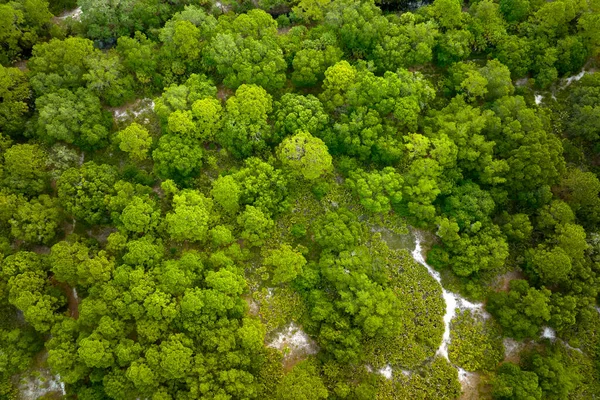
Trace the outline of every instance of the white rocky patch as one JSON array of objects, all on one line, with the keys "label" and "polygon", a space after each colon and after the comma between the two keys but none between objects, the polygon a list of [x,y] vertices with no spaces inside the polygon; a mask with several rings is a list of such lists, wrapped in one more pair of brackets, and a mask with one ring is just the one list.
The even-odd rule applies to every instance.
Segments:
[{"label": "white rocky patch", "polygon": [[62,14],[57,18],[63,20],[64,20],[68,18],[72,18],[74,20],[79,21],[81,18],[82,12],[81,7],[78,7],[74,9],[66,12]]},{"label": "white rocky patch", "polygon": [[146,112],[150,112],[154,111],[155,103],[152,99],[145,98],[147,99],[142,99],[140,106],[137,110],[133,110],[132,112],[135,117],[137,117],[143,113]]},{"label": "white rocky patch", "polygon": [[113,116],[115,120],[120,121],[126,120],[128,118],[136,118],[145,113],[154,111],[155,103],[153,100],[148,98],[144,98],[133,103],[128,104],[113,110]]},{"label": "white rocky patch", "polygon": [[272,298],[274,293],[274,289],[272,288],[267,288],[267,296],[266,294],[265,298],[268,299]]},{"label": "white rocky patch", "polygon": [[570,345],[565,341],[561,339],[557,339],[556,332],[555,330],[549,327],[544,327],[542,333],[540,337],[543,339],[548,339],[552,341],[558,340],[559,342],[567,348],[571,350],[573,350],[582,353],[582,350],[578,348],[573,347]]},{"label": "white rocky patch", "polygon": [[277,349],[283,353],[284,353],[284,358],[289,356],[308,355],[316,354],[318,352],[318,348],[315,342],[298,326],[293,322],[291,322],[286,329],[285,329],[267,346]]},{"label": "white rocky patch", "polygon": [[459,381],[464,382],[469,380],[474,374],[465,370],[464,369],[459,367],[458,370],[458,377]]},{"label": "white rocky patch", "polygon": [[48,377],[42,370],[39,377],[25,378],[21,380],[19,387],[20,400],[34,400],[52,393],[60,394],[63,398],[66,395],[65,386],[59,375],[51,376],[48,373]]},{"label": "white rocky patch", "polygon": [[505,351],[505,357],[507,358],[515,355],[519,353],[522,349],[524,345],[522,342],[519,342],[511,338],[504,338],[503,343]]},{"label": "white rocky patch", "polygon": [[540,105],[543,99],[543,96],[538,94],[537,94],[535,95],[534,96],[536,105]]},{"label": "white rocky patch", "polygon": [[556,334],[555,330],[549,327],[544,327],[541,336],[541,338],[553,340],[556,339]]},{"label": "white rocky patch", "polygon": [[379,370],[378,369],[378,373],[385,377],[387,380],[392,379],[393,370],[392,369],[390,365],[386,365],[385,367]]},{"label": "white rocky patch", "polygon": [[517,86],[525,86],[527,84],[528,80],[528,78],[522,78],[520,79],[515,81],[514,85]]},{"label": "white rocky patch", "polygon": [[588,72],[583,70],[579,73],[579,74],[571,76],[565,79],[566,85],[564,86],[567,86],[576,81],[578,81]]}]

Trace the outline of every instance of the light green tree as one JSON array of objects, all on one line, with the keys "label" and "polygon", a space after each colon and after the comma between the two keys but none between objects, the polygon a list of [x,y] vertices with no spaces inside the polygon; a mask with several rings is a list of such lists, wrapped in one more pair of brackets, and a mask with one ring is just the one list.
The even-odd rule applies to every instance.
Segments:
[{"label": "light green tree", "polygon": [[147,154],[152,143],[152,139],[147,129],[135,122],[134,122],[126,128],[116,133],[116,140],[118,143],[121,150],[129,154],[132,159],[137,161],[141,161],[147,158]]},{"label": "light green tree", "polygon": [[309,132],[300,131],[293,136],[286,138],[281,144],[278,149],[278,156],[281,162],[293,170],[299,172],[306,180],[315,180],[333,170],[332,159],[324,142],[321,139],[313,137]]},{"label": "light green tree", "polygon": [[306,265],[306,261],[303,255],[287,244],[283,244],[277,249],[271,250],[268,255],[264,260],[264,264],[274,269],[273,270],[272,283],[278,285],[282,283],[286,283],[292,280],[297,276],[302,273],[302,269]]},{"label": "light green tree", "polygon": [[167,214],[165,218],[167,226],[167,231],[171,238],[178,241],[203,241],[206,239],[213,206],[213,201],[195,190],[184,190],[173,196],[173,211]]}]

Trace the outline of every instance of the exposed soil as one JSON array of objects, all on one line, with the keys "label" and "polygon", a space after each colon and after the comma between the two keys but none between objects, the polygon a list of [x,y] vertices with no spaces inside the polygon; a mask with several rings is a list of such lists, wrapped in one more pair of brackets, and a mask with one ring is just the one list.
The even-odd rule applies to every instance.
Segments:
[{"label": "exposed soil", "polygon": [[45,349],[34,358],[34,367],[23,374],[15,378],[18,379],[19,397],[20,400],[35,400],[42,398],[46,400],[61,399],[65,398],[65,391],[64,384],[58,375],[52,375],[47,365],[46,360],[48,355]]},{"label": "exposed soil", "polygon": [[284,328],[272,342],[267,344],[267,346],[277,349],[283,354],[283,367],[285,371],[289,371],[298,363],[305,359],[310,355],[316,354],[319,350],[319,349],[315,341],[310,338],[301,328],[292,321],[288,326]]},{"label": "exposed soil", "polygon": [[[131,121],[142,115],[146,113],[153,112],[154,108],[154,100],[147,98],[138,99],[130,103],[128,103],[120,107],[113,107],[109,109],[113,115],[114,120],[118,123],[124,121]],[[142,122],[146,123],[149,121],[145,120]]]},{"label": "exposed soil", "polygon": [[104,244],[107,242],[108,236],[112,233],[117,231],[117,229],[113,227],[105,227],[101,228],[95,227],[95,228],[87,231],[88,236],[91,237],[95,238],[99,243]]},{"label": "exposed soil", "polygon": [[509,289],[509,285],[511,280],[520,279],[525,279],[525,276],[523,272],[518,270],[513,270],[497,277],[493,283],[493,287],[495,291],[502,291],[507,292]]},{"label": "exposed soil", "polygon": [[505,350],[505,355],[504,362],[511,362],[517,364],[520,362],[520,352],[530,345],[526,343],[517,341],[513,339],[509,338],[504,338],[503,342]]},{"label": "exposed soil", "polygon": [[76,21],[78,21],[81,19],[82,11],[80,7],[77,7],[76,9],[70,10],[65,11],[59,15],[52,18],[53,23],[58,23],[63,21],[67,19],[67,18],[71,18]]},{"label": "exposed soil", "polygon": [[232,90],[221,85],[218,86],[217,96],[220,100],[225,101],[231,96],[235,93]]},{"label": "exposed soil", "polygon": [[260,308],[259,304],[257,302],[253,300],[251,296],[244,296],[244,300],[245,300],[249,307],[249,312],[248,310],[249,315],[254,316],[259,316]]},{"label": "exposed soil", "polygon": [[61,282],[56,281],[56,279],[52,276],[51,281],[54,286],[61,289],[64,292],[67,299],[67,305],[69,312],[69,317],[76,319],[79,317],[79,312],[78,308],[80,300],[78,296],[77,292],[75,288],[71,288],[68,284]]},{"label": "exposed soil", "polygon": [[462,389],[462,393],[459,399],[462,400],[477,400],[481,399],[479,388],[481,380],[481,376],[478,372],[473,372],[459,371],[459,379],[461,383]]}]

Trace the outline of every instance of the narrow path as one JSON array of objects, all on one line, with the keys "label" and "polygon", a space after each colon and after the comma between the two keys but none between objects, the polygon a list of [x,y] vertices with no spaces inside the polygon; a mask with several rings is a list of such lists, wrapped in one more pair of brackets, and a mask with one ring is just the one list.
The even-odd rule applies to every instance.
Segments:
[{"label": "narrow path", "polygon": [[[445,329],[440,347],[436,353],[449,360],[448,353],[448,346],[450,343],[450,324],[456,313],[457,308],[461,310],[468,309],[478,312],[485,318],[489,318],[489,314],[485,311],[482,303],[473,303],[454,293],[450,292],[444,288],[441,282],[441,275],[426,263],[421,244],[422,239],[417,232],[415,235],[415,248],[412,252],[412,256],[417,262],[425,267],[429,273],[440,285],[442,289],[442,293],[446,304],[446,312],[443,319],[445,325]],[[463,371],[458,371],[465,375],[467,373]]]}]

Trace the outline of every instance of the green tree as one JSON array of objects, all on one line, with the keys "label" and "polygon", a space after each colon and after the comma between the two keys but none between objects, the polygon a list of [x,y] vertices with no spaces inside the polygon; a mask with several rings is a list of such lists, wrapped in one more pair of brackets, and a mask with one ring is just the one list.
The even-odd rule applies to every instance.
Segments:
[{"label": "green tree", "polygon": [[296,365],[288,374],[287,373],[278,385],[275,397],[278,400],[290,400],[294,399],[311,400],[328,399],[328,391],[319,374],[314,361],[310,360],[306,360]]},{"label": "green tree", "polygon": [[575,216],[573,211],[568,204],[561,200],[553,200],[553,201],[539,209],[538,214],[535,221],[538,229],[551,233],[555,231],[558,226],[566,224],[570,224],[575,222]]},{"label": "green tree", "polygon": [[271,250],[268,255],[264,260],[263,263],[273,269],[272,283],[277,285],[291,281],[297,276],[302,273],[302,269],[306,265],[306,261],[303,255],[287,244],[283,244],[277,249]]},{"label": "green tree", "polygon": [[320,132],[324,130],[329,121],[329,117],[325,112],[321,103],[317,98],[312,95],[305,96],[292,93],[286,93],[278,101],[274,103],[272,117],[274,121],[275,134],[273,136],[273,142],[278,143],[287,136],[294,134],[299,130],[308,132],[314,136],[318,136]]},{"label": "green tree", "polygon": [[499,2],[500,10],[507,22],[518,22],[523,20],[529,15],[530,11],[530,0],[502,0]]},{"label": "green tree", "polygon": [[[506,177],[506,185],[508,189],[509,197],[517,201],[522,205],[536,208],[550,200],[546,197],[549,191],[549,187],[557,183],[565,168],[565,162],[562,156],[562,144],[556,136],[546,131],[543,120],[538,116],[534,110],[526,107],[524,99],[519,96],[499,98],[494,104],[494,113],[500,118],[502,128],[496,133],[487,135],[489,140],[493,140],[502,144],[496,147],[498,157],[506,160],[509,167]],[[503,132],[502,140],[499,133]]]},{"label": "green tree", "polygon": [[274,222],[258,208],[250,205],[247,205],[244,211],[238,216],[237,221],[242,228],[241,238],[247,241],[250,246],[261,246],[271,234],[271,231],[274,226]]},{"label": "green tree", "polygon": [[288,178],[282,170],[274,168],[271,164],[265,162],[256,157],[252,157],[245,160],[243,168],[232,175],[241,188],[240,201],[240,205],[252,205],[260,209],[266,214],[271,215],[285,211],[289,208],[288,193]]},{"label": "green tree", "polygon": [[276,40],[276,23],[271,16],[262,10],[254,9],[245,14],[241,14],[235,17],[231,23],[221,27],[221,31],[214,36],[206,48],[204,59],[207,65],[216,71],[227,87],[234,89],[244,84],[249,85],[253,84],[258,85],[270,91],[282,88],[286,80],[285,72],[287,65],[283,57],[283,53]]},{"label": "green tree", "polygon": [[134,122],[126,128],[116,133],[116,140],[121,150],[129,154],[133,160],[141,161],[147,158],[147,154],[152,143],[152,139],[147,129]]},{"label": "green tree", "polygon": [[61,89],[56,92],[44,95],[36,99],[36,107],[39,113],[37,134],[41,139],[49,142],[62,141],[90,149],[100,148],[104,146],[108,137],[108,129],[112,121],[109,114],[102,109],[99,99],[94,95],[85,89],[80,88],[73,92],[66,89]]},{"label": "green tree", "polygon": [[100,51],[93,48],[93,42],[87,39],[75,37],[71,37],[64,40],[53,39],[46,43],[42,43],[34,46],[31,59],[28,62],[28,68],[32,74],[31,80],[33,89],[39,94],[47,94],[61,88],[70,89],[74,89],[85,85],[84,76],[88,71],[89,67],[87,60],[98,53]]},{"label": "green tree", "polygon": [[161,52],[166,59],[172,59],[171,68],[172,73],[182,76],[187,73],[198,71],[201,58],[201,46],[202,32],[195,24],[187,20],[182,20],[172,19],[166,23],[164,27],[161,29],[159,37],[163,45]]},{"label": "green tree", "polygon": [[325,248],[337,251],[341,251],[345,249],[351,248],[360,242],[361,236],[361,227],[357,220],[355,215],[346,209],[341,209],[329,212],[324,216],[317,220],[315,226],[315,239],[318,244]]},{"label": "green tree", "polygon": [[209,221],[210,221],[213,204],[212,200],[198,192],[193,190],[184,190],[173,196],[173,211],[166,216],[167,231],[171,238],[178,241],[204,241],[207,237]]},{"label": "green tree", "polygon": [[202,161],[203,151],[199,144],[189,139],[186,139],[174,134],[165,134],[159,139],[157,148],[152,153],[152,157],[154,161],[154,168],[158,176],[164,179],[173,179],[180,183],[186,184],[193,178],[199,174]]},{"label": "green tree", "polygon": [[212,187],[211,194],[216,202],[226,211],[230,214],[236,214],[240,205],[241,188],[232,175],[227,175],[225,176],[221,176],[213,182]]},{"label": "green tree", "polygon": [[[472,33],[463,29],[452,29],[440,36],[435,50],[436,60],[440,66],[447,66],[459,61],[466,59],[470,56],[473,37]],[[450,3],[458,3],[457,1],[453,0]]]},{"label": "green tree", "polygon": [[111,348],[111,343],[98,335],[93,334],[80,341],[77,353],[79,357],[88,367],[103,368],[110,368],[114,363],[114,357]]},{"label": "green tree", "polygon": [[160,220],[160,211],[157,210],[154,202],[149,199],[136,196],[132,198],[129,204],[124,208],[120,218],[120,220],[126,230],[131,232],[140,234],[150,232],[157,227]]},{"label": "green tree", "polygon": [[97,53],[88,58],[87,62],[89,66],[88,71],[83,77],[86,83],[86,88],[99,97],[104,103],[113,106],[119,106],[135,98],[134,87],[134,80],[127,72],[123,66],[117,52],[113,51],[105,53]]},{"label": "green tree", "polygon": [[154,370],[158,372],[166,379],[171,381],[186,378],[192,365],[193,357],[193,341],[181,333],[176,335],[172,335],[166,340],[161,342],[158,348],[150,348],[146,354],[149,366]]},{"label": "green tree", "polygon": [[214,98],[205,98],[196,101],[192,104],[192,115],[194,119],[196,130],[196,138],[205,141],[214,141],[217,134],[221,129],[223,124],[222,117],[222,107],[220,101]]},{"label": "green tree", "polygon": [[387,167],[382,170],[367,172],[360,169],[354,171],[350,171],[349,176],[346,180],[346,183],[358,196],[362,205],[369,211],[377,213],[381,212],[385,213],[391,211],[392,207],[398,206],[402,200],[402,191],[403,177],[392,167]]},{"label": "green tree", "polygon": [[297,5],[292,8],[292,10],[296,16],[303,21],[308,22],[319,22],[323,20],[324,16],[324,11],[331,0],[300,0]]},{"label": "green tree", "polygon": [[462,26],[462,22],[464,17],[462,13],[461,4],[460,0],[435,0],[432,5],[433,13],[442,28],[449,29],[458,28]]},{"label": "green tree", "polygon": [[531,358],[526,361],[527,367],[535,373],[538,377],[540,386],[543,394],[543,398],[554,399],[560,399],[567,398],[570,392],[574,390],[581,381],[581,376],[576,367],[566,365],[565,359],[558,353],[545,355],[533,354]]},{"label": "green tree", "polygon": [[550,291],[544,288],[539,290],[529,286],[526,280],[512,280],[510,283],[510,290],[508,293],[504,292],[494,293],[490,295],[486,306],[490,313],[495,316],[502,327],[505,334],[518,340],[528,337],[537,337],[542,325],[550,320],[551,315],[550,298]]},{"label": "green tree", "polygon": [[221,133],[217,135],[217,141],[234,155],[239,158],[247,157],[259,151],[263,150],[266,146],[266,141],[270,139],[271,133],[271,128],[267,121],[268,115],[272,109],[272,100],[270,95],[261,87],[254,85],[241,85],[236,91],[235,95],[227,100],[224,122],[224,127]]},{"label": "green tree", "polygon": [[573,168],[568,170],[562,179],[558,193],[563,200],[573,209],[579,221],[586,226],[593,226],[600,221],[600,199],[598,195],[600,192],[600,180],[591,172],[584,172],[577,168]]},{"label": "green tree", "polygon": [[3,100],[0,104],[0,130],[8,134],[16,134],[24,127],[26,114],[29,112],[28,102],[31,96],[30,89],[25,73],[16,68],[6,68],[0,64],[0,95]]},{"label": "green tree", "polygon": [[559,284],[567,280],[571,271],[572,267],[571,259],[568,255],[562,248],[557,246],[552,248],[542,245],[538,245],[538,247],[529,251],[528,256],[528,268],[531,268],[539,277],[542,283],[548,286]]},{"label": "green tree", "polygon": [[500,226],[503,232],[509,241],[522,242],[528,240],[531,236],[533,231],[533,227],[528,216],[525,214],[516,214],[510,215],[504,211],[500,216]]},{"label": "green tree", "polygon": [[32,144],[16,144],[5,151],[4,156],[4,173],[5,177],[4,182],[6,186],[16,192],[28,195],[34,195],[44,192],[48,187],[48,175],[46,171],[46,165],[47,155],[38,145]]},{"label": "green tree", "polygon": [[388,28],[383,34],[374,50],[372,57],[378,68],[381,72],[388,71],[393,71],[399,68],[406,68],[431,62],[433,57],[433,52],[439,32],[436,25],[433,21],[421,22],[418,23],[418,17],[410,12],[406,12],[401,15],[399,19],[390,24]]},{"label": "green tree", "polygon": [[374,48],[379,41],[380,35],[388,29],[389,23],[387,19],[381,15],[381,11],[372,1],[364,2],[353,0],[344,0],[340,1],[333,1],[327,9],[325,17],[325,25],[329,27],[337,34],[340,43],[345,51],[360,58],[372,53]]},{"label": "green tree", "polygon": [[599,133],[597,120],[600,116],[600,108],[597,106],[600,93],[598,89],[600,86],[600,74],[585,74],[580,81],[574,83],[570,87],[568,101],[569,118],[566,124],[567,128],[567,132],[571,138],[582,141],[588,141],[592,143],[596,143],[599,137]]},{"label": "green tree", "polygon": [[328,45],[324,49],[308,48],[300,50],[295,54],[292,65],[294,70],[291,77],[293,84],[299,87],[313,86],[320,82],[324,79],[324,72],[331,66],[340,61],[343,52],[337,47]]},{"label": "green tree", "polygon": [[459,226],[457,225],[445,231],[439,230],[438,233],[442,239],[445,249],[442,253],[448,253],[441,257],[436,253],[431,259],[432,263],[439,265],[440,267],[447,266],[451,267],[455,274],[465,277],[471,276],[483,271],[490,271],[499,270],[504,264],[509,255],[508,246],[505,239],[500,230],[496,225],[482,226],[482,222],[478,221],[472,224],[469,229],[471,233],[464,233],[457,235]]},{"label": "green tree", "polygon": [[492,394],[495,399],[518,400],[542,400],[542,391],[539,385],[538,377],[534,372],[524,371],[517,365],[508,362],[501,365],[497,371],[497,376],[492,382]]},{"label": "green tree", "polygon": [[129,265],[136,266],[141,266],[152,267],[159,264],[164,255],[164,248],[161,241],[156,239],[149,235],[145,235],[138,239],[129,241],[125,246],[126,252],[123,256],[123,261]]},{"label": "green tree", "polygon": [[48,9],[48,2],[37,0],[19,0],[5,3],[0,5],[0,64],[8,64],[19,59],[24,52],[28,52],[47,32],[46,28],[52,17],[52,15]]},{"label": "green tree", "polygon": [[[497,45],[494,54],[500,62],[508,67],[513,78],[517,78],[525,76],[531,67],[531,54],[530,45],[527,39],[513,35],[506,35]],[[530,3],[526,0],[521,2],[528,4]],[[501,9],[503,3],[501,0]]]},{"label": "green tree", "polygon": [[90,249],[82,243],[77,241],[61,241],[54,245],[51,249],[49,258],[50,268],[57,280],[61,282],[65,282],[71,286],[75,286],[78,282],[78,274],[77,270],[78,266],[89,260]]},{"label": "green tree", "polygon": [[548,324],[559,332],[562,332],[572,327],[576,324],[576,319],[578,312],[577,297],[563,294],[556,292],[551,294],[551,318]]},{"label": "green tree", "polygon": [[129,1],[122,1],[116,4],[113,4],[106,0],[95,1],[83,0],[78,3],[82,10],[82,23],[85,29],[86,36],[96,40],[107,40],[133,34],[136,30],[143,32],[151,28],[157,28],[161,26],[170,15],[173,12],[167,4],[161,1],[143,1],[139,2]]},{"label": "green tree", "polygon": [[286,138],[281,144],[278,149],[278,156],[281,162],[293,170],[299,172],[306,180],[315,180],[333,170],[332,159],[325,144],[321,139],[313,137],[310,133],[304,131],[300,131],[293,136]]},{"label": "green tree", "polygon": [[44,261],[37,254],[30,252],[18,252],[13,255],[6,257],[3,262],[2,275],[7,280],[8,302],[23,312],[24,318],[36,330],[43,333],[48,332],[58,317],[57,310],[64,305],[64,298],[51,291]]},{"label": "green tree", "polygon": [[57,183],[58,197],[61,204],[69,215],[78,220],[82,220],[89,224],[96,224],[102,221],[107,215],[107,205],[109,197],[114,193],[114,187],[116,180],[116,172],[111,166],[104,164],[99,165],[93,162],[84,163],[80,168],[71,168],[67,170],[62,174]]},{"label": "green tree", "polygon": [[470,29],[474,34],[475,50],[484,51],[490,47],[496,46],[499,42],[503,41],[507,34],[506,29],[506,23],[500,11],[500,6],[495,2],[488,0],[484,0],[471,6],[469,12],[471,16]]},{"label": "green tree", "polygon": [[145,86],[158,87],[161,81],[161,77],[158,72],[158,64],[157,55],[159,54],[158,47],[158,43],[154,42],[146,37],[143,33],[136,31],[133,37],[125,36],[118,37],[116,50],[121,57],[121,62],[123,66],[131,75],[135,77],[137,83]]},{"label": "green tree", "polygon": [[512,95],[514,91],[511,79],[511,70],[497,60],[489,60],[484,67],[480,68],[479,70],[481,74],[487,81],[487,89],[486,100],[492,101],[502,97]]},{"label": "green tree", "polygon": [[11,235],[16,239],[30,243],[49,244],[54,238],[60,225],[61,215],[57,200],[47,195],[42,195],[37,198],[30,201],[21,200],[17,205],[15,212],[9,222],[11,226]]},{"label": "green tree", "polygon": [[156,101],[154,109],[155,112],[165,127],[167,124],[169,115],[175,111],[179,110],[183,111],[191,109],[193,104],[198,100],[215,97],[217,93],[217,89],[211,80],[204,75],[191,74],[184,84],[180,85],[172,85],[164,89],[163,93]]}]

